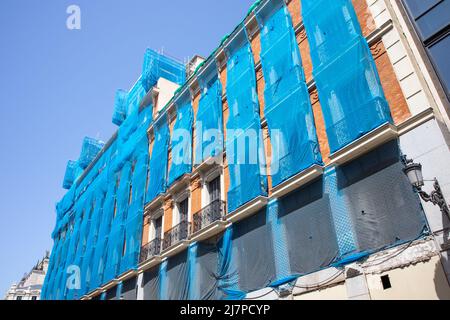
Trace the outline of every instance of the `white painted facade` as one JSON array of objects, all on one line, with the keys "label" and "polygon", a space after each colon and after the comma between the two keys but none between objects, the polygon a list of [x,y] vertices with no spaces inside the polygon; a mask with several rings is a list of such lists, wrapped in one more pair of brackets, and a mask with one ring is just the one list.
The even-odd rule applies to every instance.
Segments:
[{"label": "white painted facade", "polygon": [[42,287],[46,274],[48,268],[49,258],[49,253],[47,252],[43,259],[38,262],[32,269],[29,273],[25,274],[18,284],[13,284],[8,291],[5,296],[4,300],[40,300],[40,296]]}]

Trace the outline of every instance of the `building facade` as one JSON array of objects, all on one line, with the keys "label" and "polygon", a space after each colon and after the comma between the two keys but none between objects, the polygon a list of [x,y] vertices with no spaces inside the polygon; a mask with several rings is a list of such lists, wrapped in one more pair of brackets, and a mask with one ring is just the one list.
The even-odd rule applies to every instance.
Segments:
[{"label": "building facade", "polygon": [[[118,90],[112,122],[119,126],[117,133],[105,144],[85,138],[79,160],[68,163],[64,184],[69,191],[58,204],[52,256],[42,294],[43,299],[419,299],[450,299],[448,250],[449,218],[436,206],[423,200],[404,174],[405,157],[421,163],[425,180],[437,178],[445,199],[450,195],[448,100],[445,87],[446,71],[439,69],[439,59],[426,51],[433,46],[424,38],[418,38],[411,7],[418,1],[393,0],[264,0],[256,2],[232,33],[224,37],[217,49],[204,61],[197,56],[188,66],[150,50],[146,51],[142,75],[129,91]],[[432,183],[427,182],[422,190],[431,191]],[[438,28],[439,39],[445,44],[442,31]]]},{"label": "building facade", "polygon": [[48,267],[50,255],[47,251],[46,254],[32,269],[29,273],[25,274],[18,284],[13,284],[8,291],[5,296],[5,300],[40,300],[41,292],[44,281]]}]

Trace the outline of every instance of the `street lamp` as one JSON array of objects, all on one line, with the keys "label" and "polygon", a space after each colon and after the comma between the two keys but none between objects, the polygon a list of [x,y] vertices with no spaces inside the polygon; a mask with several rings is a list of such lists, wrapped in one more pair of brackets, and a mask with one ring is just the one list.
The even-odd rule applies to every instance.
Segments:
[{"label": "street lamp", "polygon": [[441,212],[445,215],[450,218],[450,210],[443,196],[438,180],[434,177],[434,190],[429,194],[422,190],[421,186],[424,186],[424,181],[422,173],[422,165],[419,163],[414,163],[413,160],[406,158],[406,155],[402,156],[402,161],[404,165],[403,171],[408,178],[411,184],[418,192],[421,198],[426,202],[430,202],[440,207]]}]

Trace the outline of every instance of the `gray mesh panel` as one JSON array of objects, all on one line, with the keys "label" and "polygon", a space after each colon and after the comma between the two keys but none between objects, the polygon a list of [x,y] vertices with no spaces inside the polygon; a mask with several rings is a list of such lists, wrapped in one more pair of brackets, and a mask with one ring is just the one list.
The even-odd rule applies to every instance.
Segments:
[{"label": "gray mesh panel", "polygon": [[280,220],[286,230],[286,234],[291,272],[295,274],[309,273],[327,266],[332,263],[339,254],[339,250],[333,225],[328,194],[322,193],[322,179],[313,183],[288,195],[280,200],[279,210]]},{"label": "gray mesh panel", "polygon": [[265,287],[275,280],[276,272],[275,268],[273,243],[271,234],[270,225],[266,224],[266,213],[264,209],[236,224],[233,228],[233,258],[236,262],[237,269],[239,274],[239,288],[244,291],[252,291]]},{"label": "gray mesh panel", "polygon": [[159,300],[160,298],[160,281],[159,266],[157,266],[151,269],[150,269],[143,274],[143,282],[144,300]]}]

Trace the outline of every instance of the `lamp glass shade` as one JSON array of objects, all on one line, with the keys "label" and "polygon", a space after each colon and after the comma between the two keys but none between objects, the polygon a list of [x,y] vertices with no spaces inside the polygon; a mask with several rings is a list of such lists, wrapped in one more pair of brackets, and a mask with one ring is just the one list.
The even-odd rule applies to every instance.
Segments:
[{"label": "lamp glass shade", "polygon": [[420,187],[424,185],[422,173],[422,168],[421,164],[414,163],[410,163],[412,164],[408,164],[404,169],[404,172],[407,176],[411,184],[416,187]]}]

